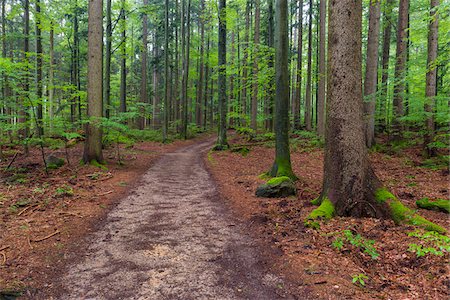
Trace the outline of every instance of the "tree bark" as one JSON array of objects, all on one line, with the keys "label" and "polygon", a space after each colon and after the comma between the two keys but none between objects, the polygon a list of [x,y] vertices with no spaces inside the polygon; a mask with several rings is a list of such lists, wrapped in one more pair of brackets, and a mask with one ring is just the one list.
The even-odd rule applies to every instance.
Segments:
[{"label": "tree bark", "polygon": [[[245,27],[244,41],[243,54],[244,52],[243,58],[242,69],[243,67],[242,74],[242,114],[247,117],[247,97],[248,63],[249,41],[250,18],[250,10],[251,0],[247,0],[246,4]],[[241,119],[245,120],[245,118]]]},{"label": "tree bark", "polygon": [[40,0],[36,0],[35,4],[36,12],[35,18],[36,28],[36,93],[37,99],[36,122],[38,137],[42,137],[44,135],[43,120],[43,81],[43,74],[42,70],[43,60],[42,54],[43,50],[42,48],[41,25],[41,7]]},{"label": "tree bark", "polygon": [[400,0],[399,5],[399,12],[397,28],[397,45],[396,54],[395,77],[396,83],[394,86],[393,111],[392,140],[399,140],[401,136],[402,127],[400,119],[404,113],[404,107],[403,103],[405,90],[405,76],[407,52],[406,50],[407,46],[407,37],[408,15],[409,0]]},{"label": "tree bark", "polygon": [[[138,129],[143,130],[145,127],[145,105],[148,104],[147,79],[147,54],[148,32],[148,21],[147,12],[145,11],[143,14],[142,19],[142,27],[143,25],[142,34],[142,41],[141,64],[141,72],[140,95],[140,101],[139,114],[137,125],[138,125]],[[143,3],[146,11],[148,5],[148,0],[144,0]]]},{"label": "tree bark", "polygon": [[164,49],[165,61],[165,89],[163,119],[163,141],[165,142],[167,139],[168,128],[169,110],[169,53],[169,0],[165,0],[165,45]]},{"label": "tree bark", "polygon": [[86,124],[86,138],[83,156],[84,163],[90,163],[94,161],[101,163],[103,162],[102,147],[102,133],[100,125],[100,119],[102,115],[102,53],[103,44],[102,42],[103,30],[102,26],[103,4],[103,0],[89,0],[88,13],[88,86],[87,94],[88,98],[88,107],[87,114],[90,122]]},{"label": "tree bark", "polygon": [[319,66],[318,83],[317,106],[317,130],[318,136],[323,137],[325,133],[325,110],[326,88],[326,29],[326,8],[327,0],[320,0],[320,15],[319,20],[320,18],[319,45]]},{"label": "tree bark", "polygon": [[[24,49],[24,62],[26,65],[25,71],[25,75],[23,81],[23,93],[22,100],[20,104],[18,123],[21,123],[23,127],[19,131],[19,138],[22,140],[27,139],[29,135],[29,128],[26,123],[28,119],[28,114],[26,108],[29,104],[29,66],[28,68],[29,60],[29,36],[30,32],[29,20],[30,22],[29,13],[29,0],[24,0]],[[26,142],[24,146],[25,153],[28,154],[28,147]]]},{"label": "tree bark", "polygon": [[302,58],[303,54],[302,50],[303,46],[303,0],[299,0],[298,7],[299,10],[298,15],[298,30],[297,53],[297,68],[294,98],[292,102],[293,118],[293,126],[294,130],[299,130],[301,126],[300,108],[301,104],[302,76]]},{"label": "tree bark", "polygon": [[183,69],[182,104],[182,135],[184,139],[187,139],[188,112],[188,100],[187,93],[189,76],[189,72],[190,60],[189,61],[190,53],[190,14],[191,0],[188,0],[188,5],[186,10],[185,0],[183,0],[183,13],[182,11],[183,19],[183,23],[186,17],[186,23],[183,33],[184,37],[183,38],[183,46],[184,50],[183,65]]},{"label": "tree bark", "polygon": [[202,115],[203,117],[202,110],[205,108],[202,108],[203,93],[204,69],[205,69],[204,62],[204,28],[205,0],[201,0],[201,13],[199,18],[200,26],[200,52],[199,73],[198,84],[197,88],[196,109],[196,123],[199,128],[202,124]]},{"label": "tree bark", "polygon": [[127,89],[126,81],[127,79],[126,56],[126,17],[125,4],[125,0],[122,0],[121,3],[122,7],[121,8],[121,40],[122,38],[120,49],[121,58],[120,59],[120,107],[119,111],[124,114],[127,110],[127,105],[126,101]]},{"label": "tree bark", "polygon": [[51,21],[50,26],[50,34],[49,41],[50,45],[49,54],[49,60],[48,81],[49,79],[48,88],[48,101],[49,117],[49,121],[50,131],[54,130],[53,129],[54,107],[54,94],[55,90],[54,85],[54,65],[55,61],[54,46],[54,25],[53,21]]},{"label": "tree bark", "polygon": [[428,53],[427,64],[425,104],[424,108],[426,115],[426,129],[424,137],[424,149],[427,157],[431,157],[436,155],[436,148],[430,145],[434,140],[435,128],[434,116],[436,100],[435,99],[436,93],[437,71],[436,61],[438,52],[438,13],[437,8],[439,5],[439,0],[430,0],[430,21],[428,31]]},{"label": "tree bark", "polygon": [[106,0],[106,36],[105,51],[104,84],[104,93],[105,117],[108,118],[110,117],[111,102],[110,98],[111,90],[110,84],[111,78],[111,56],[112,34],[111,11],[111,0]]},{"label": "tree bark", "polygon": [[308,55],[307,78],[306,88],[305,103],[305,124],[306,130],[311,131],[312,129],[312,99],[311,95],[312,63],[312,17],[313,1],[311,0],[309,2],[309,13],[308,36]]},{"label": "tree bark", "polygon": [[366,70],[364,84],[364,106],[365,128],[366,144],[368,148],[372,147],[375,143],[375,117],[376,97],[378,74],[378,57],[379,35],[380,7],[380,0],[374,0],[370,2],[369,13],[369,23],[366,60]]},{"label": "tree bark", "polygon": [[217,143],[214,149],[221,150],[228,148],[227,135],[227,106],[226,83],[226,15],[226,0],[219,0],[219,25],[218,34],[219,32],[218,41],[218,60],[219,58],[218,67],[218,97],[219,111],[218,138]]},{"label": "tree bark", "polygon": [[255,0],[254,5],[255,3],[255,21],[254,34],[253,57],[253,71],[252,90],[251,113],[251,128],[256,131],[257,127],[258,98],[258,61],[260,37],[260,0]]},{"label": "tree bark", "polygon": [[[274,103],[275,93],[272,89],[275,85],[274,55],[269,53],[268,67],[272,75],[270,77],[268,93],[268,98],[266,104],[266,111],[265,109],[266,117],[266,127],[265,125],[267,131],[273,131],[273,107]],[[274,49],[274,15],[273,0],[269,0],[268,15],[268,46],[270,49]]]},{"label": "tree bark", "polygon": [[386,105],[388,101],[388,93],[387,93],[389,73],[389,65],[390,53],[391,37],[393,20],[392,19],[392,8],[395,0],[387,0],[385,5],[384,16],[383,42],[382,51],[382,60],[381,64],[382,68],[381,87],[381,91],[379,107],[379,115],[380,131],[382,132],[386,130],[388,123],[387,112]]},{"label": "tree bark", "polygon": [[275,148],[275,160],[270,173],[271,177],[287,176],[293,179],[297,179],[291,167],[289,140],[289,82],[288,59],[289,52],[288,43],[288,9],[287,0],[276,0],[275,13],[275,55],[276,89],[275,116],[275,133],[276,139]]}]

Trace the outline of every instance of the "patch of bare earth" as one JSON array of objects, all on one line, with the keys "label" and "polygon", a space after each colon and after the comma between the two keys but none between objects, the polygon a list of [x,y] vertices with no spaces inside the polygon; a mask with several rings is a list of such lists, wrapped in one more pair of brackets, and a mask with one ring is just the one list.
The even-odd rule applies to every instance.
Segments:
[{"label": "patch of bare earth", "polygon": [[[49,170],[49,175],[45,174],[40,151],[32,148],[28,156],[23,155],[18,148],[4,153],[9,154],[0,166],[0,292],[42,289],[51,284],[54,278],[59,276],[61,269],[70,253],[76,250],[81,240],[94,229],[95,225],[103,220],[110,209],[134,186],[137,181],[156,159],[162,155],[199,140],[195,139],[187,141],[176,141],[170,144],[151,142],[138,143],[129,149],[121,146],[120,151],[115,147],[103,150],[107,168],[80,165],[83,144],[79,144],[67,150],[46,150],[47,155],[52,154],[62,158],[69,158],[70,164],[66,162],[64,166],[55,170]],[[6,166],[10,163],[16,151],[20,151],[10,169],[5,171]],[[120,153],[120,164],[118,159]]]},{"label": "patch of bare earth", "polygon": [[[250,152],[246,156],[228,151],[210,153],[205,159],[219,186],[220,191],[235,214],[251,225],[251,230],[277,253],[274,262],[278,271],[296,283],[300,294],[303,289],[312,290],[311,294],[320,299],[447,299],[449,295],[450,278],[448,265],[449,253],[445,251],[443,256],[429,255],[418,257],[408,250],[410,243],[422,244],[420,239],[407,235],[416,229],[411,226],[397,226],[390,220],[344,218],[336,218],[322,225],[319,231],[303,227],[303,220],[315,208],[309,202],[319,195],[323,174],[323,151],[319,149],[295,149],[291,157],[295,173],[301,179],[297,182],[298,196],[281,199],[269,199],[257,198],[254,194],[257,186],[264,181],[257,176],[271,169],[275,150],[261,145],[250,146]],[[435,171],[418,166],[421,162],[418,149],[413,149],[399,155],[371,154],[371,160],[378,175],[384,183],[405,205],[416,210],[415,201],[424,197],[449,199],[449,174],[444,171]],[[345,242],[341,252],[331,246],[338,233],[347,229],[367,239],[374,240],[379,257],[374,259],[359,248]],[[430,220],[448,228],[448,214],[418,209],[419,213]],[[366,274],[365,287],[352,283],[352,275]],[[249,144],[242,137],[235,136],[231,140],[231,144]]]}]

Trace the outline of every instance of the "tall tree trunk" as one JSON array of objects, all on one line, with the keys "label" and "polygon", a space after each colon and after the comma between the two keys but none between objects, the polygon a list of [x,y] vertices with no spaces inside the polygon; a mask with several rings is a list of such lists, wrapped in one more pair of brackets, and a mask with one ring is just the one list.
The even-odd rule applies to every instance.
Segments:
[{"label": "tall tree trunk", "polygon": [[294,98],[292,102],[293,118],[293,126],[294,130],[300,129],[301,124],[300,111],[301,99],[302,77],[302,60],[303,36],[303,0],[298,0],[298,10],[299,8],[298,17],[298,30],[297,53],[297,69],[295,87],[295,91]]},{"label": "tall tree trunk", "polygon": [[[245,117],[247,114],[247,98],[248,64],[249,42],[250,19],[250,12],[251,0],[247,0],[246,5],[245,25],[244,44],[243,53],[244,51],[242,67],[243,68],[242,73],[242,113]],[[245,118],[242,119],[245,120]]]},{"label": "tall tree trunk", "polygon": [[[229,87],[229,97],[228,104],[230,113],[233,113],[235,110],[235,103],[234,82],[235,76],[236,75],[232,74],[229,77],[229,82],[230,80]],[[229,64],[232,69],[235,69],[235,45],[236,47],[235,38],[235,33],[233,30],[231,33],[231,44],[230,49],[231,47],[230,56],[230,62]],[[228,121],[230,122],[230,127],[232,127],[235,125],[234,122],[234,118],[232,118]]]},{"label": "tall tree trunk", "polygon": [[376,97],[378,73],[378,57],[379,35],[380,9],[380,0],[375,0],[370,2],[369,13],[369,23],[366,60],[366,70],[364,84],[364,108],[365,128],[366,144],[368,148],[372,147],[375,143],[375,117]]},{"label": "tall tree trunk", "polygon": [[111,102],[110,99],[111,89],[110,85],[111,77],[111,57],[112,33],[111,10],[111,4],[112,0],[106,0],[106,36],[105,51],[104,74],[104,83],[103,90],[104,88],[103,94],[105,109],[105,117],[108,118],[110,117]]},{"label": "tall tree trunk", "polygon": [[180,118],[180,102],[179,79],[180,75],[179,60],[179,40],[178,25],[180,20],[179,17],[179,4],[178,0],[175,0],[175,63],[174,94],[174,120],[179,120]]},{"label": "tall tree trunk", "polygon": [[226,83],[226,0],[219,0],[219,25],[218,34],[219,32],[218,41],[218,60],[219,58],[218,67],[218,96],[219,112],[218,116],[219,120],[218,129],[218,138],[217,143],[214,149],[221,150],[228,148],[227,135],[227,106]]},{"label": "tall tree trunk", "polygon": [[407,52],[406,50],[407,46],[407,37],[408,15],[409,0],[400,0],[399,5],[399,12],[397,28],[397,45],[396,54],[395,77],[396,83],[394,87],[393,109],[392,140],[399,140],[401,136],[402,127],[400,119],[404,113],[404,107],[403,103],[405,90],[405,75]]},{"label": "tall tree trunk", "polygon": [[164,49],[165,61],[165,93],[164,97],[163,126],[163,141],[165,142],[167,139],[168,128],[169,112],[169,55],[169,0],[165,0],[165,45]]},{"label": "tall tree trunk", "polygon": [[148,32],[148,19],[146,10],[148,5],[148,0],[143,1],[145,11],[142,17],[142,27],[143,25],[142,33],[143,31],[142,40],[141,65],[141,73],[140,96],[140,105],[139,109],[140,115],[138,118],[138,129],[143,130],[145,126],[145,105],[148,104],[147,81],[147,54]]},{"label": "tall tree trunk", "polygon": [[258,98],[258,62],[260,35],[260,0],[255,0],[254,5],[255,3],[255,21],[254,34],[253,57],[253,70],[252,91],[251,114],[251,128],[256,131],[257,127]]},{"label": "tall tree trunk", "polygon": [[380,125],[380,131],[382,132],[386,130],[388,121],[387,115],[388,89],[389,67],[390,52],[391,38],[393,19],[392,12],[393,5],[395,0],[387,0],[385,4],[384,15],[384,21],[382,53],[382,60],[381,65],[382,69],[381,86],[381,91],[379,107],[379,113],[380,117],[379,121]]},{"label": "tall tree trunk", "polygon": [[83,156],[84,163],[90,163],[94,161],[103,162],[102,147],[102,134],[100,126],[100,119],[102,115],[102,53],[103,44],[102,42],[103,30],[102,26],[103,4],[103,0],[89,0],[88,13],[88,88],[87,92],[88,96],[88,111],[89,123],[86,124],[86,138]]},{"label": "tall tree trunk", "polygon": [[[29,137],[29,128],[27,122],[28,118],[28,114],[26,108],[29,104],[29,56],[28,58],[29,50],[29,37],[30,31],[29,20],[30,22],[29,13],[29,0],[24,0],[24,49],[24,62],[26,65],[25,71],[25,75],[23,81],[23,92],[22,101],[20,104],[20,109],[19,114],[18,123],[21,123],[23,127],[19,131],[19,139],[23,140]],[[28,154],[28,147],[26,142],[24,146],[25,153]]]},{"label": "tall tree trunk", "polygon": [[126,62],[126,21],[125,0],[122,0],[121,3],[121,31],[121,39],[120,52],[121,56],[120,61],[120,107],[119,111],[123,113],[127,111],[127,105],[126,100],[127,90],[126,79],[127,75]]},{"label": "tall tree trunk", "polygon": [[312,95],[311,91],[312,67],[312,17],[313,1],[311,0],[309,2],[309,13],[308,36],[308,55],[307,78],[306,88],[305,103],[305,118],[304,116],[305,122],[306,130],[311,131],[312,129]]},{"label": "tall tree trunk", "polygon": [[209,95],[208,90],[209,76],[210,64],[209,59],[210,61],[210,34],[208,30],[207,44],[207,48],[206,51],[207,55],[205,67],[205,90],[203,104],[204,102],[203,115],[203,127],[206,131],[207,125],[207,112]]},{"label": "tall tree trunk", "polygon": [[275,55],[276,89],[275,116],[275,133],[276,139],[275,148],[275,160],[270,173],[271,177],[286,176],[295,179],[296,177],[292,170],[290,157],[289,138],[289,81],[288,58],[289,53],[288,38],[288,9],[287,0],[276,0],[275,13]]},{"label": "tall tree trunk", "polygon": [[196,109],[196,123],[199,128],[202,124],[202,110],[205,108],[202,108],[203,93],[204,69],[204,32],[205,4],[205,0],[201,0],[201,11],[199,20],[200,24],[200,52],[199,73],[198,84],[197,88]]},{"label": "tall tree trunk", "polygon": [[[75,96],[71,100],[70,110],[71,114],[70,115],[73,129],[75,127],[76,118],[77,112],[77,104],[80,108],[80,100],[79,93],[80,89],[79,66],[79,35],[78,12],[79,14],[78,2],[79,1],[75,0],[74,6],[73,17],[73,38],[72,61],[71,65],[72,71],[72,86],[75,87]],[[81,119],[80,110],[79,108],[78,114],[79,119]]]},{"label": "tall tree trunk", "polygon": [[428,32],[428,53],[427,64],[425,104],[425,111],[427,115],[426,120],[426,129],[424,139],[424,146],[426,157],[436,156],[436,148],[430,145],[433,141],[434,137],[435,127],[434,116],[436,100],[435,99],[436,93],[437,71],[436,62],[438,50],[438,13],[437,8],[439,5],[439,0],[430,0],[430,20]]},{"label": "tall tree trunk", "polygon": [[157,35],[155,31],[154,35],[154,39],[153,54],[154,58],[153,71],[153,91],[152,108],[153,106],[151,123],[153,129],[158,129],[160,124],[160,105],[159,72],[159,47],[157,39]]},{"label": "tall tree trunk", "polygon": [[188,114],[188,98],[187,93],[189,76],[190,56],[190,14],[191,0],[188,0],[187,9],[185,4],[185,0],[183,0],[183,9],[182,16],[183,14],[183,19],[186,18],[186,22],[185,27],[183,33],[184,36],[183,41],[184,52],[183,63],[183,71],[182,102],[182,135],[184,139],[187,139]]},{"label": "tall tree trunk", "polygon": [[323,137],[325,133],[325,110],[326,88],[326,28],[326,8],[327,0],[320,0],[319,14],[320,14],[319,20],[320,24],[319,35],[319,61],[318,65],[319,69],[318,78],[317,106],[317,134],[321,137]]},{"label": "tall tree trunk", "polygon": [[38,137],[42,137],[44,133],[43,122],[43,77],[42,66],[43,62],[41,28],[41,7],[40,0],[36,0],[35,4],[36,12],[35,16],[36,30],[36,91],[37,101],[36,120],[37,132]]},{"label": "tall tree trunk", "polygon": [[[273,90],[270,87],[268,90],[268,94],[265,113],[266,115],[266,124],[265,126],[267,131],[273,131],[273,109],[275,94]],[[274,46],[274,32],[275,28],[274,21],[274,15],[273,0],[269,0],[268,15],[268,47],[272,49]],[[274,54],[269,54],[268,65],[269,69],[273,76],[270,76],[269,87],[275,86]]]},{"label": "tall tree trunk", "polygon": [[54,94],[55,90],[54,85],[54,65],[55,61],[54,46],[54,25],[53,21],[51,21],[50,26],[50,34],[49,41],[50,45],[49,54],[49,61],[48,80],[49,78],[48,87],[48,101],[49,117],[49,121],[50,131],[54,130],[53,129],[54,107]]}]

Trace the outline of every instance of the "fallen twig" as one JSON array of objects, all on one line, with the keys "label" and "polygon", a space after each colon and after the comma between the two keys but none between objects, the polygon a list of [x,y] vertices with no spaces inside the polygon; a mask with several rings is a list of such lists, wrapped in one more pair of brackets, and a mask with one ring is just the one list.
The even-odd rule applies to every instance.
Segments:
[{"label": "fallen twig", "polygon": [[32,206],[28,206],[18,213],[18,217],[19,216],[21,215],[29,209],[33,207],[35,207],[35,205],[30,205]]},{"label": "fallen twig", "polygon": [[6,246],[4,246],[0,248],[0,252],[1,251],[5,250],[11,247],[8,245]]},{"label": "fallen twig", "polygon": [[55,232],[44,237],[39,239],[35,239],[31,241],[35,242],[39,242],[47,239],[50,238],[55,235],[61,233],[59,232],[61,231],[57,230]]},{"label": "fallen twig", "polygon": [[1,264],[5,265],[7,260],[5,252],[0,252],[0,253],[3,257],[3,263]]},{"label": "fallen twig", "polygon": [[7,171],[11,166],[15,160],[19,153],[19,151],[17,151],[10,162],[6,168]]},{"label": "fallen twig", "polygon": [[32,248],[33,250],[33,246],[31,245],[31,241],[29,236],[27,236],[27,242],[31,250]]},{"label": "fallen twig", "polygon": [[111,191],[110,191],[103,193],[102,193],[97,196],[104,196],[110,194],[114,192],[112,189]]}]

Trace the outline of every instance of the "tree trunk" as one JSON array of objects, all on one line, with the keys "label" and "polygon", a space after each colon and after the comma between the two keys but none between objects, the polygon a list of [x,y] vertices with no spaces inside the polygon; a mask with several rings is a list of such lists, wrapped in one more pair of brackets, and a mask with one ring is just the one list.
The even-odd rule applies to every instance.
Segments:
[{"label": "tree trunk", "polygon": [[183,13],[182,11],[183,23],[186,17],[186,25],[183,24],[184,28],[183,35],[183,46],[184,50],[183,63],[183,69],[182,104],[182,135],[184,139],[187,139],[188,112],[188,100],[187,93],[189,76],[189,72],[190,60],[189,61],[190,53],[190,14],[191,0],[188,0],[188,5],[186,10],[185,0],[183,0]]},{"label": "tree trunk", "polygon": [[365,128],[366,144],[368,148],[372,147],[375,143],[375,117],[376,97],[378,73],[378,57],[379,35],[380,7],[380,0],[375,0],[370,2],[369,15],[369,23],[366,60],[366,70],[364,84],[364,108]]},{"label": "tree trunk", "polygon": [[287,0],[276,0],[275,13],[275,55],[276,89],[275,116],[275,133],[276,139],[275,148],[275,160],[270,173],[271,177],[287,176],[295,180],[296,177],[292,170],[290,157],[289,138],[289,81],[288,58],[289,53],[288,42],[288,9]]},{"label": "tree trunk", "polygon": [[326,88],[326,32],[326,8],[327,0],[320,0],[320,17],[319,46],[319,66],[318,83],[317,106],[317,132],[318,136],[323,137],[325,133],[325,110]]},{"label": "tree trunk", "polygon": [[101,163],[103,162],[102,149],[102,134],[100,126],[100,119],[102,115],[102,51],[103,45],[102,41],[103,31],[102,25],[103,5],[102,0],[89,0],[88,15],[88,83],[88,107],[87,114],[90,122],[86,124],[86,138],[83,157],[84,163],[90,163],[94,161]]},{"label": "tree trunk", "polygon": [[399,12],[397,28],[397,45],[396,54],[395,77],[396,83],[394,87],[393,110],[392,140],[400,140],[402,128],[400,120],[404,113],[404,106],[403,104],[405,88],[405,75],[407,52],[406,50],[407,46],[407,37],[408,15],[409,0],[400,0],[399,5]]},{"label": "tree trunk", "polygon": [[[249,41],[250,18],[250,10],[251,0],[247,0],[246,4],[245,27],[244,44],[243,51],[244,53],[243,58],[242,69],[243,67],[242,74],[242,113],[245,117],[247,114],[247,97],[248,63]],[[241,119],[245,120],[245,118]]]},{"label": "tree trunk", "polygon": [[43,122],[43,76],[42,67],[43,63],[42,50],[41,23],[41,7],[40,0],[36,0],[35,4],[36,12],[35,18],[36,28],[36,85],[37,107],[36,122],[38,137],[42,137],[44,133]]},{"label": "tree trunk", "polygon": [[153,54],[154,59],[153,70],[153,88],[152,111],[152,116],[151,125],[154,130],[158,129],[160,125],[160,103],[159,74],[158,66],[159,62],[159,47],[157,39],[157,35],[155,31],[154,35]]},{"label": "tree trunk", "polygon": [[120,112],[124,114],[127,110],[127,105],[126,100],[127,90],[126,79],[127,75],[126,62],[126,19],[125,4],[125,0],[122,0],[121,3],[122,7],[121,8],[121,29],[122,27],[121,35],[120,55],[121,53],[120,65]]},{"label": "tree trunk", "polygon": [[208,91],[209,75],[210,65],[209,61],[210,57],[210,33],[208,32],[207,44],[207,48],[206,51],[207,55],[205,67],[205,89],[204,98],[203,103],[204,101],[203,116],[203,127],[205,131],[207,127],[207,114],[208,102],[209,96]]},{"label": "tree trunk", "polygon": [[388,93],[387,93],[389,73],[389,69],[390,49],[391,42],[392,22],[393,24],[392,15],[392,8],[395,0],[387,0],[385,5],[384,18],[383,43],[382,50],[382,61],[381,65],[382,67],[381,90],[380,103],[379,107],[380,121],[379,119],[380,127],[380,131],[382,132],[386,130],[388,123],[387,112],[386,105],[388,101]]},{"label": "tree trunk", "polygon": [[[21,123],[23,127],[19,131],[19,136],[20,140],[28,139],[29,134],[29,128],[27,122],[28,118],[28,114],[26,108],[29,104],[29,66],[28,68],[29,60],[28,54],[29,52],[29,36],[30,32],[29,23],[30,20],[29,15],[29,0],[24,0],[24,49],[24,63],[27,65],[25,69],[25,75],[23,81],[23,93],[22,100],[20,104],[20,108],[18,120],[18,123]],[[28,153],[28,148],[27,143],[24,143],[24,150],[27,155]]]},{"label": "tree trunk", "polygon": [[201,12],[199,20],[200,24],[200,53],[199,72],[199,76],[197,89],[196,108],[196,123],[199,128],[202,124],[202,110],[205,108],[202,108],[203,93],[204,69],[204,32],[205,4],[205,0],[201,0]]},{"label": "tree trunk", "polygon": [[165,87],[163,119],[163,141],[165,142],[167,139],[168,128],[169,110],[169,104],[168,106],[169,100],[169,0],[165,0],[165,45],[164,49],[165,61]]},{"label": "tree trunk", "polygon": [[425,111],[427,115],[425,123],[426,123],[426,130],[424,138],[424,149],[427,157],[431,157],[436,155],[436,148],[430,145],[434,140],[435,124],[434,119],[436,90],[437,72],[436,62],[438,50],[438,13],[437,8],[439,5],[439,0],[430,0],[430,20],[428,32],[428,54],[427,63],[426,88]]},{"label": "tree trunk", "polygon": [[180,118],[180,101],[179,80],[180,74],[179,59],[179,37],[178,33],[179,15],[179,4],[178,0],[175,0],[175,62],[174,95],[174,120],[179,120]]},{"label": "tree trunk", "polygon": [[313,1],[311,0],[309,2],[309,13],[308,36],[308,55],[307,78],[306,88],[305,103],[305,118],[304,116],[305,122],[306,130],[311,131],[312,129],[312,120],[311,116],[312,112],[311,113],[312,107],[311,91],[312,63],[312,17]]},{"label": "tree trunk", "polygon": [[297,53],[297,69],[296,78],[295,91],[294,98],[292,102],[293,118],[293,126],[294,130],[300,129],[301,125],[300,111],[301,99],[302,77],[302,60],[303,36],[303,0],[299,0],[298,7],[299,10],[298,15],[298,30]]},{"label": "tree trunk", "polygon": [[219,112],[218,116],[219,120],[218,129],[218,138],[217,143],[215,147],[216,150],[222,150],[228,148],[227,135],[227,106],[226,83],[226,0],[219,0],[219,25],[218,34],[219,32],[218,41],[218,60],[219,58],[218,67],[218,96]]},{"label": "tree trunk", "polygon": [[111,0],[106,0],[106,36],[105,51],[104,84],[104,96],[103,94],[105,105],[105,117],[108,118],[110,117],[111,102],[110,99],[111,89],[110,85],[111,77],[111,54],[112,34],[111,11]]},{"label": "tree trunk", "polygon": [[48,80],[49,78],[48,87],[48,99],[49,117],[50,133],[53,129],[54,107],[54,94],[55,90],[54,85],[54,65],[55,61],[54,48],[54,25],[53,21],[51,21],[50,26],[50,36],[49,41],[50,45],[49,54],[49,61]]},{"label": "tree trunk", "polygon": [[258,98],[258,62],[260,35],[260,0],[255,0],[254,5],[255,3],[255,23],[254,34],[253,57],[253,71],[252,90],[251,113],[251,128],[256,131],[257,127]]},{"label": "tree trunk", "polygon": [[148,5],[148,0],[144,0],[143,4],[144,4],[145,11],[142,17],[143,26],[142,33],[142,40],[141,65],[141,73],[140,96],[140,103],[139,110],[140,116],[139,114],[137,125],[138,125],[138,129],[143,130],[145,127],[145,105],[148,104],[147,81],[147,54],[148,32],[148,19],[146,10]]},{"label": "tree trunk", "polygon": [[[265,125],[267,131],[273,131],[273,109],[275,94],[271,87],[274,87],[275,85],[274,55],[269,53],[268,66],[269,69],[272,74],[270,77],[268,93],[268,98],[266,104],[266,111],[265,109],[266,117],[266,127]],[[274,15],[273,0],[269,0],[268,17],[268,46],[270,49],[274,48]]]}]

